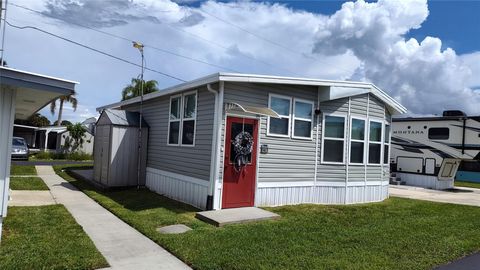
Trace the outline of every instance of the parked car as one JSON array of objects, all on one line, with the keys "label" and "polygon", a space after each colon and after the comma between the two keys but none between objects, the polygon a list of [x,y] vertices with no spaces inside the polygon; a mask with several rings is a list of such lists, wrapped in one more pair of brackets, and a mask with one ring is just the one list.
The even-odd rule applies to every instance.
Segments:
[{"label": "parked car", "polygon": [[12,142],[12,146],[11,155],[12,159],[21,159],[28,160],[29,152],[29,150],[26,142],[24,138],[18,137],[13,137]]}]

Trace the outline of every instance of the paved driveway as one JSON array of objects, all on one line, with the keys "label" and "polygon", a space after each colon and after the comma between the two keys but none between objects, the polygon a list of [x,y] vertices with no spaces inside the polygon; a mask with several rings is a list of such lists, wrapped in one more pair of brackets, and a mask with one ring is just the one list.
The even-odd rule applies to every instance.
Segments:
[{"label": "paved driveway", "polygon": [[480,206],[480,189],[468,188],[461,187],[457,188],[453,191],[445,191],[433,190],[424,188],[408,186],[395,186],[391,185],[389,189],[390,196],[400,197],[414,199],[448,203],[467,205],[476,206]]}]

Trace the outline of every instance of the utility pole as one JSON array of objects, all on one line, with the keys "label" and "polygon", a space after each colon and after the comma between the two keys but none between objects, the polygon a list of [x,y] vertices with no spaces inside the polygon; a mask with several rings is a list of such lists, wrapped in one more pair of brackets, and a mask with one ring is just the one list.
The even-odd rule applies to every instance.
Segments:
[{"label": "utility pole", "polygon": [[141,81],[140,100],[139,124],[139,129],[138,148],[137,171],[137,191],[140,187],[140,181],[142,165],[142,141],[143,137],[142,133],[143,113],[143,98],[144,92],[143,94],[144,74],[144,45],[141,43],[137,42],[133,42],[133,47],[138,49],[140,51],[141,55],[141,73],[140,77]]},{"label": "utility pole", "polygon": [[[5,46],[4,47],[5,41],[5,30],[7,15],[7,10],[8,0],[5,0],[5,7],[3,7],[3,2],[4,1],[0,0],[0,27],[2,27],[1,47],[0,62],[0,66],[4,66],[5,64],[4,54]],[[2,13],[4,13],[3,19],[2,17]]]}]

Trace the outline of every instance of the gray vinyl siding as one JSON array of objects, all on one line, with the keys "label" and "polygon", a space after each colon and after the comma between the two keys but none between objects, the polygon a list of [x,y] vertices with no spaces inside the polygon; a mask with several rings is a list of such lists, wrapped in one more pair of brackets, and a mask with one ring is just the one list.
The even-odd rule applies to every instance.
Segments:
[{"label": "gray vinyl siding", "polygon": [[[389,176],[389,165],[348,165],[348,154],[349,142],[346,143],[344,156],[346,164],[322,164],[321,159],[322,150],[320,141],[317,175],[317,181],[340,182],[346,181],[347,177],[347,165],[348,167],[348,182],[381,181],[387,181]],[[320,107],[323,113],[328,114],[337,114],[347,116],[349,111],[349,101],[350,103],[350,116],[381,120],[386,118],[390,118],[390,114],[386,111],[383,103],[373,96],[369,94],[361,95],[330,101],[320,103]],[[347,139],[350,132],[349,122],[346,126]],[[366,148],[368,152],[368,144]],[[346,118],[348,122],[349,117]]]},{"label": "gray vinyl siding", "polygon": [[[260,138],[259,143],[268,145],[269,150],[268,154],[259,154],[258,182],[303,181],[313,181],[314,176],[315,154],[315,140],[316,132],[315,125],[316,119],[313,120],[312,126],[313,132],[312,139],[306,140],[267,136],[267,118],[261,117],[259,126],[260,132]],[[276,94],[310,101],[314,103],[314,108],[316,107],[317,99],[317,87],[282,85],[254,84],[249,83],[225,83],[224,102],[236,102],[242,105],[253,106],[268,107],[269,94]],[[224,132],[222,132],[222,141],[224,141]],[[222,129],[224,131],[224,122],[223,120]]]},{"label": "gray vinyl siding", "polygon": [[[260,144],[268,144],[269,154],[259,154],[258,175],[258,182],[307,181],[314,181],[315,153],[315,142],[317,129],[319,133],[319,145],[317,173],[317,182],[337,182],[341,183],[347,181],[347,165],[348,167],[348,182],[358,182],[388,180],[388,165],[358,165],[336,164],[322,164],[321,159],[321,141],[322,115],[320,115],[318,130],[315,116],[312,125],[313,132],[311,140],[303,140],[271,136],[267,136],[267,119],[264,117],[260,119]],[[295,98],[300,98],[314,102],[314,107],[317,107],[318,91],[316,87],[280,85],[241,83],[225,83],[225,90],[224,103],[235,102],[241,105],[267,107],[269,94],[277,94]],[[352,97],[322,102],[319,107],[324,114],[337,114],[346,116],[348,122],[349,104],[351,116],[359,116],[366,118],[384,119],[390,115],[385,111],[383,103],[371,95],[365,94]],[[348,141],[344,152],[346,164],[348,161]],[[224,143],[225,115],[222,124],[222,141]],[[347,123],[347,138],[350,131]],[[222,162],[224,156],[222,147]],[[220,178],[224,177],[220,172]]]},{"label": "gray vinyl siding", "polygon": [[[171,146],[167,145],[170,96],[164,96],[145,102],[143,108],[144,119],[150,127],[149,132],[147,167],[180,174],[208,181],[210,177],[210,168],[213,126],[214,110],[215,99],[213,94],[207,91],[206,87],[196,88],[185,91],[198,90],[197,103],[197,114],[195,132],[195,146]],[[123,109],[138,110],[138,105],[133,106],[128,106]]]}]

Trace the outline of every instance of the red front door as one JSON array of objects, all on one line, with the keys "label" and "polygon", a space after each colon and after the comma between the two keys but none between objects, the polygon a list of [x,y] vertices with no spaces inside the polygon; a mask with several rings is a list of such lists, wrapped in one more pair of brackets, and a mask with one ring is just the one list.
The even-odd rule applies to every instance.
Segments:
[{"label": "red front door", "polygon": [[[256,170],[256,165],[258,134],[258,120],[245,118],[231,117],[227,117],[227,122],[225,138],[225,155],[224,164],[223,185],[222,208],[248,207],[254,205]],[[253,145],[251,153],[242,155],[238,151],[238,147],[236,148],[234,143],[237,135],[243,132],[249,134],[253,139],[252,141]],[[243,159],[242,166],[238,165],[238,158]]]}]

